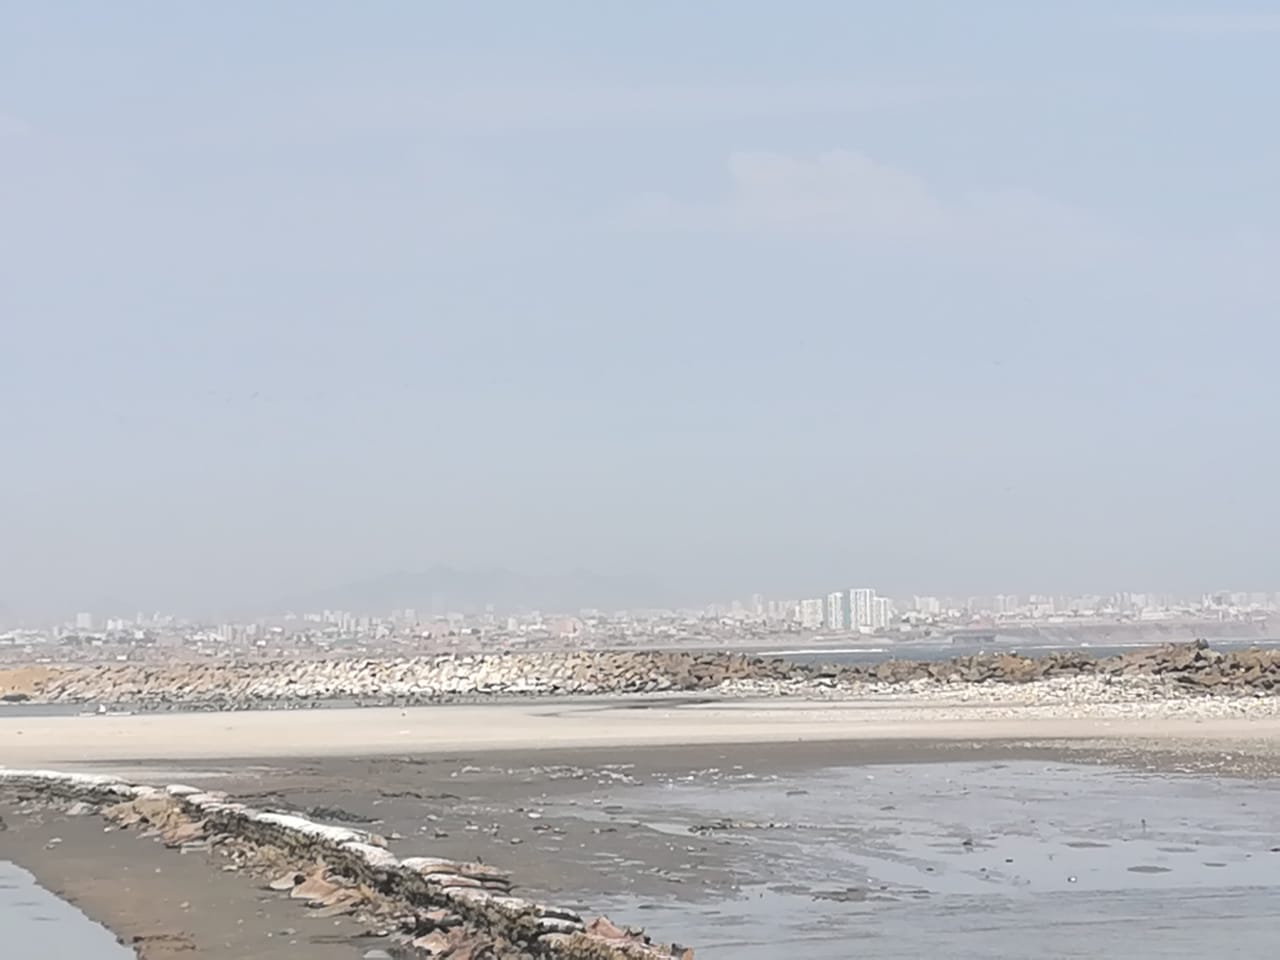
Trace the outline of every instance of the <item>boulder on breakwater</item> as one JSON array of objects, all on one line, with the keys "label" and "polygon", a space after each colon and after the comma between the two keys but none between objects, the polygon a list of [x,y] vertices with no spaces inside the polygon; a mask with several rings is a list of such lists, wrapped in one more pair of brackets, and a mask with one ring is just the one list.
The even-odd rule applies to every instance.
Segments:
[{"label": "boulder on breakwater", "polygon": [[967,684],[1020,683],[1080,676],[1161,678],[1189,690],[1216,693],[1269,693],[1280,688],[1280,650],[1216,651],[1200,640],[1098,659],[1084,651],[1054,652],[1037,658],[1013,653],[974,654],[945,661],[891,660],[875,664],[808,665],[735,653],[664,651],[597,651],[426,656],[409,658],[296,660],[71,666],[52,670],[31,696],[33,701],[59,703],[122,703],[150,707],[199,704],[228,709],[340,699],[427,702],[466,697],[561,695],[635,695],[659,692],[711,692],[746,681],[804,686],[900,685],[920,681]]}]

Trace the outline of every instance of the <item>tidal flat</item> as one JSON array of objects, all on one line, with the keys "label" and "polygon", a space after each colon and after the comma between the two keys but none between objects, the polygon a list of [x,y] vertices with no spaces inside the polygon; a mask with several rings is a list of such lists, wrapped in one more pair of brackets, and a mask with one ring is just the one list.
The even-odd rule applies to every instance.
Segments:
[{"label": "tidal flat", "polygon": [[[944,949],[952,957],[1145,957],[1262,956],[1280,915],[1280,785],[1267,749],[1223,750],[1220,745],[1009,741],[965,742],[864,741],[854,744],[756,744],[460,754],[161,762],[130,771],[226,791],[257,805],[378,831],[398,856],[425,854],[496,863],[512,871],[521,895],[596,914],[693,946],[699,958],[763,958],[801,949],[808,958],[919,957]],[[255,890],[254,900],[201,904],[201,890],[184,890],[175,871],[173,899],[188,905],[169,924],[211,957],[253,956],[250,948],[200,943],[200,932],[182,928],[182,914],[254,910],[251,928],[272,936],[272,955],[364,956],[371,941],[309,917],[303,908]],[[183,858],[138,838],[81,830],[77,855],[110,870],[124,857],[165,866]],[[29,841],[19,857],[33,872],[52,871],[66,852]],[[109,891],[100,890],[90,915],[116,927]],[[58,813],[49,814],[40,829],[58,832]]]}]

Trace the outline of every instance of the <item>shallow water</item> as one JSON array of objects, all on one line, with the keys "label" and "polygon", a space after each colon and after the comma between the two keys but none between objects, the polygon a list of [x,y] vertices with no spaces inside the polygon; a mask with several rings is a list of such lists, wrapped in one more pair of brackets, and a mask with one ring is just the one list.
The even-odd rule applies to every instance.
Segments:
[{"label": "shallow water", "polygon": [[53,957],[80,960],[134,960],[134,953],[119,944],[110,932],[87,918],[73,907],[38,886],[30,874],[7,861],[0,861],[0,945],[0,955],[6,960],[48,960]]},{"label": "shallow water", "polygon": [[[994,958],[1110,956],[1180,958],[1269,956],[1280,921],[1280,789],[1275,784],[1185,777],[1143,776],[1113,769],[1027,763],[848,768],[777,780],[713,774],[627,793],[625,817],[642,820],[672,841],[676,852],[715,843],[732,866],[738,883],[729,896],[649,900],[619,897],[604,905],[614,916],[639,917],[653,930],[697,946],[699,958],[764,958],[793,947],[812,960],[842,960],[848,956]],[[719,819],[747,825],[690,833]]]}]

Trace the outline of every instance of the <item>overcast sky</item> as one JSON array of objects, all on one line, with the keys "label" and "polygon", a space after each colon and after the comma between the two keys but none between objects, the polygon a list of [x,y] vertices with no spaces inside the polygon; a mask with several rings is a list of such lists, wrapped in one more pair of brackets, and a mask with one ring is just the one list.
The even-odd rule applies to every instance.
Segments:
[{"label": "overcast sky", "polygon": [[259,601],[357,578],[442,564],[660,577],[713,599],[737,594],[804,595],[864,582],[891,593],[1280,587],[1280,4],[1236,2],[716,2],[28,2],[0,1],[0,604],[12,611],[69,611],[105,601],[196,610]]}]

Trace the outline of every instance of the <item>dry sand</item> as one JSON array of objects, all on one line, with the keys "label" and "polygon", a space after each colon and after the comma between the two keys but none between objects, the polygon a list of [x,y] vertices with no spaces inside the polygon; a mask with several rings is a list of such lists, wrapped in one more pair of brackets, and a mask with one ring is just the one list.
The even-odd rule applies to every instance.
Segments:
[{"label": "dry sand", "polygon": [[101,761],[241,758],[365,756],[460,751],[565,749],[569,748],[886,740],[930,740],[1117,739],[1274,740],[1280,737],[1280,716],[1200,717],[1191,712],[1173,716],[1090,716],[1089,708],[1045,710],[1015,706],[987,707],[941,701],[869,701],[831,702],[644,699],[637,701],[519,703],[422,707],[101,716],[53,716],[24,713],[20,707],[0,712],[0,764],[11,766],[63,766]]}]

